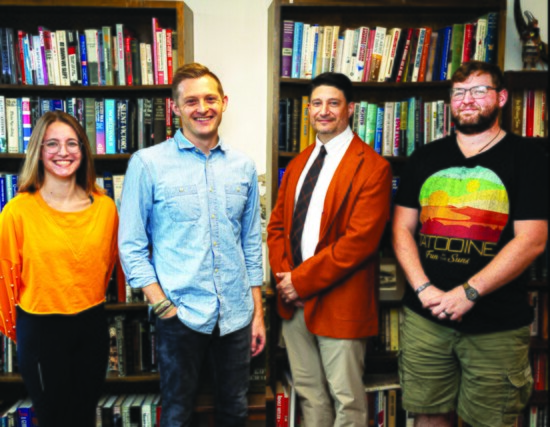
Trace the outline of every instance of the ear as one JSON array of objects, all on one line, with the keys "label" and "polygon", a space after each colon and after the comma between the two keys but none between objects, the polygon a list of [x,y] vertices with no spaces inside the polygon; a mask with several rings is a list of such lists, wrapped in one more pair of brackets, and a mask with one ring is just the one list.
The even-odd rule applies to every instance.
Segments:
[{"label": "ear", "polygon": [[498,100],[500,108],[504,107],[508,99],[508,93],[507,89],[503,89],[499,92],[498,93]]},{"label": "ear", "polygon": [[180,116],[180,114],[181,114],[178,106],[176,102],[175,102],[173,103],[172,104],[172,110],[175,115]]},{"label": "ear", "polygon": [[222,102],[222,112],[226,112],[225,111],[228,105],[228,97],[227,95],[223,97]]}]

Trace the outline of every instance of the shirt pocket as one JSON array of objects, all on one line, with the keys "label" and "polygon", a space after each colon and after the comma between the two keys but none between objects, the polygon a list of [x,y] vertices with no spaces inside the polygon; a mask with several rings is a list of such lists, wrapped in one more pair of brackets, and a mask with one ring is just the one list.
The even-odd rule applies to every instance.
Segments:
[{"label": "shirt pocket", "polygon": [[171,219],[176,222],[197,221],[200,217],[200,202],[198,192],[196,185],[180,185],[180,186],[168,188],[166,192],[166,205],[167,211]]},{"label": "shirt pocket", "polygon": [[241,218],[246,204],[247,196],[247,185],[242,183],[232,183],[230,184],[225,184],[226,206],[228,217],[232,220],[237,220]]}]

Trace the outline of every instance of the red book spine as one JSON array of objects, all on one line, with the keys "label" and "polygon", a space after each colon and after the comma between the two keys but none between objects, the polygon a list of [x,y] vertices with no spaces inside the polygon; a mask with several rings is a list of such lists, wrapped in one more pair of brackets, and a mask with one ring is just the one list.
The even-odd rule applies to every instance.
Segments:
[{"label": "red book spine", "polygon": [[414,28],[407,28],[407,34],[404,48],[403,49],[402,57],[400,59],[400,63],[397,76],[396,78],[396,82],[401,82],[403,79],[403,75],[407,61],[409,52],[411,45],[411,41],[414,30]]},{"label": "red book spine", "polygon": [[167,84],[172,84],[173,71],[172,38],[172,29],[168,28],[166,30],[166,47],[167,67],[166,72]]},{"label": "red book spine", "polygon": [[132,86],[133,84],[132,62],[131,49],[131,37],[127,36],[125,37],[124,38],[125,64],[126,78],[126,82],[128,86]]},{"label": "red book spine", "polygon": [[527,99],[526,108],[527,106],[526,115],[526,137],[533,137],[534,123],[534,105],[535,91],[531,89],[527,89]]},{"label": "red book spine", "polygon": [[156,38],[156,34],[157,30],[159,27],[157,18],[153,17],[152,20],[152,56],[153,70],[154,84],[159,84],[157,75],[158,69],[157,49]]},{"label": "red book spine", "polygon": [[17,45],[16,54],[19,64],[19,68],[21,79],[20,84],[27,84],[27,80],[25,74],[25,66],[24,51],[23,40],[26,34],[22,30],[18,30],[17,33],[18,42]]}]

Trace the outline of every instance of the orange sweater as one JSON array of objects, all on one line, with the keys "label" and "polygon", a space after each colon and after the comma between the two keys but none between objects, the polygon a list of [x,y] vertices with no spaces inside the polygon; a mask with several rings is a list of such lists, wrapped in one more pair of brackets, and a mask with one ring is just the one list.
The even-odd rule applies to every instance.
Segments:
[{"label": "orange sweater", "polygon": [[117,242],[118,216],[114,202],[108,196],[95,194],[93,204],[87,209],[77,212],[62,212],[52,209],[38,193],[20,193],[6,205],[0,216],[0,332],[15,340],[15,305],[32,314],[75,314],[102,303],[105,299],[106,288],[115,262]]}]

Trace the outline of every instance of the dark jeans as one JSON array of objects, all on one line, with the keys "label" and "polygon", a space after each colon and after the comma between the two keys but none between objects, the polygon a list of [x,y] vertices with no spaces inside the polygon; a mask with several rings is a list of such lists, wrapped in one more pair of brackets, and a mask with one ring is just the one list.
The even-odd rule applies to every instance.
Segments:
[{"label": "dark jeans", "polygon": [[217,326],[212,335],[202,334],[190,329],[175,316],[166,320],[156,319],[157,345],[162,403],[161,427],[189,427],[199,386],[201,368],[204,361],[208,363],[215,391],[216,427],[230,427],[245,426],[247,415],[247,393],[249,384],[251,333],[250,325],[236,332],[220,337]]},{"label": "dark jeans", "polygon": [[40,427],[95,427],[95,412],[106,374],[109,346],[108,330],[103,304],[75,315],[36,315],[25,312],[18,307],[17,314],[17,353],[19,366],[25,386],[31,398]]}]

